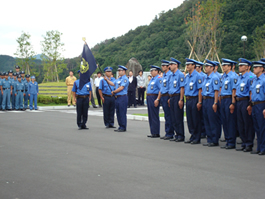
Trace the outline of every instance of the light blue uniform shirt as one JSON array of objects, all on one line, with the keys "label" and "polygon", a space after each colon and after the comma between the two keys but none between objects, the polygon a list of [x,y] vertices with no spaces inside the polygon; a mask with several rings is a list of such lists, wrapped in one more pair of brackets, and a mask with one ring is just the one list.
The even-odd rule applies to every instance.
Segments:
[{"label": "light blue uniform shirt", "polygon": [[28,84],[28,94],[35,94],[39,93],[38,84],[35,80],[34,84],[31,80]]},{"label": "light blue uniform shirt", "polygon": [[253,102],[260,101],[265,101],[265,77],[264,73],[258,77],[255,77],[253,80],[253,84],[252,82],[251,89],[252,95],[251,97]]},{"label": "light blue uniform shirt", "polygon": [[29,83],[26,79],[26,81],[24,81],[25,87],[25,92],[29,91],[28,90],[28,85],[30,82],[29,80]]},{"label": "light blue uniform shirt", "polygon": [[203,82],[207,77],[207,75],[203,72],[202,71],[199,73],[203,78]]},{"label": "light blue uniform shirt", "polygon": [[[112,95],[111,91],[114,91],[114,89],[115,91],[114,86],[109,85],[106,80],[102,79],[100,82],[99,87],[100,90],[102,90],[102,93],[108,95]],[[111,77],[110,81],[114,83],[115,83],[116,79],[115,81],[115,78]],[[109,89],[111,88],[111,90]]]},{"label": "light blue uniform shirt", "polygon": [[126,75],[124,75],[116,80],[115,81],[115,88],[117,89],[122,86],[125,88],[121,91],[115,94],[116,95],[126,95],[128,90],[129,81]]},{"label": "light blue uniform shirt", "polygon": [[21,82],[17,81],[14,85],[14,89],[15,93],[18,93],[18,91],[22,91],[22,89],[24,94],[25,92],[25,84],[22,80]]},{"label": "light blue uniform shirt", "polygon": [[220,80],[217,75],[213,72],[208,76],[207,77],[203,83],[202,90],[202,96],[205,96],[214,97],[216,89],[218,92],[220,88]]},{"label": "light blue uniform shirt", "polygon": [[183,73],[179,70],[178,70],[173,74],[172,75],[170,81],[170,85],[169,94],[176,94],[180,93],[180,89],[185,86],[185,77]]},{"label": "light blue uniform shirt", "polygon": [[2,88],[5,89],[10,89],[12,85],[12,84],[11,80],[7,79],[9,80],[3,79],[1,83]]},{"label": "light blue uniform shirt", "polygon": [[75,81],[73,86],[72,91],[76,93],[76,95],[88,95],[90,94],[89,91],[92,91],[91,83],[89,82],[88,82],[85,84],[84,85],[80,90],[79,85],[80,81],[79,79]]},{"label": "light blue uniform shirt", "polygon": [[237,85],[237,79],[238,77],[232,72],[234,71],[230,71],[228,74],[224,73],[223,75],[223,79],[221,84],[222,86],[220,95],[222,96],[231,95],[232,95],[232,90],[235,89],[236,89]]},{"label": "light blue uniform shirt", "polygon": [[150,80],[150,81],[147,88],[147,94],[158,94],[161,88],[162,78],[158,75],[154,77]]},{"label": "light blue uniform shirt", "polygon": [[200,74],[195,70],[190,74],[189,72],[186,76],[185,83],[185,96],[198,96],[198,90],[202,88],[203,80],[203,76]]},{"label": "light blue uniform shirt", "polygon": [[238,77],[238,80],[236,90],[236,96],[241,98],[244,97],[249,97],[249,93],[251,85],[251,83],[253,79],[252,77],[251,79],[249,75],[247,71],[245,74]]},{"label": "light blue uniform shirt", "polygon": [[160,79],[162,79],[161,88],[160,90],[161,94],[165,94],[168,93],[169,89],[169,85],[171,76],[172,76],[172,72],[170,71],[166,72],[168,73],[163,73],[163,77]]}]

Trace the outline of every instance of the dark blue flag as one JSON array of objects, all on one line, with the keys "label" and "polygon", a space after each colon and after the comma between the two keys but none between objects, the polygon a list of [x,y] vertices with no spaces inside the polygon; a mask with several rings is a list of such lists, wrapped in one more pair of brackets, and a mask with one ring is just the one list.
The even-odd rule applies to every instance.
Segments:
[{"label": "dark blue flag", "polygon": [[79,85],[80,91],[86,83],[90,81],[90,77],[94,72],[97,68],[96,62],[94,57],[92,53],[87,44],[84,44],[82,55],[82,57],[80,69],[80,83]]}]

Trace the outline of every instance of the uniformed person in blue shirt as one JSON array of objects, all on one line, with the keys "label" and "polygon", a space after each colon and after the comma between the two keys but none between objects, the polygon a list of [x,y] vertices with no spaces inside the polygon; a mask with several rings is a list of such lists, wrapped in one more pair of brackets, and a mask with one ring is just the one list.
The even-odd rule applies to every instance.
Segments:
[{"label": "uniformed person in blue shirt", "polygon": [[221,126],[220,113],[220,109],[218,101],[218,96],[220,88],[220,80],[218,76],[214,73],[214,70],[216,63],[212,61],[208,60],[206,60],[205,67],[205,71],[208,77],[204,80],[202,88],[203,104],[203,109],[202,107],[203,112],[204,122],[205,127],[207,136],[207,143],[206,143],[202,145],[212,147],[216,146],[219,146],[219,142],[218,142],[221,135]]},{"label": "uniformed person in blue shirt", "polygon": [[170,107],[172,123],[175,133],[176,133],[175,138],[174,138],[169,141],[183,142],[185,138],[184,131],[184,120],[183,122],[184,116],[184,95],[185,77],[183,73],[179,70],[179,66],[181,62],[174,58],[170,58],[170,69],[172,73],[171,80],[170,78],[170,83],[169,94],[170,98],[168,102]]},{"label": "uniformed person in blue shirt", "polygon": [[14,109],[19,110],[24,110],[23,107],[23,98],[25,95],[25,83],[20,79],[22,79],[20,74],[19,76],[18,74],[17,80],[14,85],[14,90],[16,98],[16,108]]},{"label": "uniformed person in blue shirt", "polygon": [[17,73],[18,76],[20,73],[21,77],[21,81],[23,82],[26,82],[25,73],[26,72],[23,71],[19,72],[19,74]]},{"label": "uniformed person in blue shirt", "polygon": [[29,82],[30,75],[25,75],[25,82],[24,80],[25,85],[25,89],[24,102],[24,109],[28,109],[29,108],[28,105],[29,98],[28,91],[28,85],[30,81]]},{"label": "uniformed person in blue shirt", "polygon": [[[99,84],[99,94],[101,98],[103,105],[103,116],[105,127],[108,128],[117,128],[115,127],[114,127],[114,123],[115,105],[115,98],[112,94],[111,92],[115,90],[114,87],[114,86],[109,85],[107,81],[103,79],[102,79]],[[115,83],[115,78],[113,77],[111,77],[113,68],[111,67],[105,67],[104,70],[106,76],[111,82]]]},{"label": "uniformed person in blue shirt", "polygon": [[254,76],[250,75],[249,74],[248,70],[250,65],[253,63],[240,57],[239,62],[239,71],[241,74],[238,78],[236,90],[236,102],[237,122],[237,126],[239,133],[240,137],[242,141],[241,147],[236,149],[237,151],[241,151],[248,152],[252,151],[254,138],[255,136],[255,132],[254,130],[252,116],[248,114],[247,110],[248,104],[249,106],[250,94],[250,89],[251,83],[255,75]]},{"label": "uniformed person in blue shirt", "polygon": [[113,131],[120,132],[125,132],[127,128],[127,112],[128,100],[127,93],[128,89],[129,81],[126,75],[126,70],[128,69],[124,66],[120,65],[118,66],[119,78],[115,80],[115,84],[111,81],[105,76],[104,78],[110,85],[115,86],[115,89],[117,90],[112,91],[112,94],[115,95],[115,105],[117,118],[119,127]]},{"label": "uniformed person in blue shirt", "polygon": [[169,61],[165,60],[161,60],[162,63],[161,66],[164,73],[163,72],[163,77],[158,80],[161,82],[161,88],[159,92],[158,96],[154,103],[157,108],[159,104],[159,101],[162,105],[164,111],[165,125],[165,136],[161,137],[160,139],[168,140],[173,138],[174,134],[174,131],[171,120],[170,109],[168,105],[169,93],[168,95],[169,88],[169,84],[172,73],[169,68]]},{"label": "uniformed person in blue shirt", "polygon": [[20,66],[16,65],[15,68],[17,74],[20,74]]},{"label": "uniformed person in blue shirt", "polygon": [[7,110],[11,110],[10,105],[10,97],[12,94],[12,84],[11,79],[7,79],[9,78],[8,73],[5,73],[5,79],[2,80],[1,85],[1,92],[3,96],[2,105],[2,109],[3,111]]},{"label": "uniformed person in blue shirt", "polygon": [[[0,92],[0,110],[2,110],[2,100],[3,96],[1,91]],[[4,73],[0,72],[0,88],[2,84],[3,74]],[[1,90],[1,87],[0,89]]]},{"label": "uniformed person in blue shirt", "polygon": [[234,62],[223,58],[222,61],[222,65],[224,73],[223,75],[221,91],[220,95],[221,105],[220,109],[223,126],[224,136],[225,134],[226,145],[222,146],[221,147],[221,148],[228,149],[235,149],[236,141],[236,110],[235,112],[236,104],[236,98],[235,100],[236,93],[237,75],[235,75],[232,71],[232,67]]},{"label": "uniformed person in blue shirt", "polygon": [[28,93],[30,100],[30,110],[33,110],[33,99],[34,101],[34,109],[37,110],[37,98],[39,91],[38,84],[35,80],[35,76],[31,76],[31,82],[28,83]]},{"label": "uniformed person in blue shirt", "polygon": [[[202,81],[204,81],[206,79],[207,75],[202,71],[204,63],[202,62],[197,61],[196,66],[196,70],[202,77]],[[203,111],[201,111],[202,116],[201,117],[201,126],[202,124],[201,133],[201,138],[206,138],[206,133],[204,124],[203,115]],[[202,102],[203,104],[203,99]]]},{"label": "uniformed person in blue shirt", "polygon": [[[79,130],[84,129],[88,129],[86,125],[88,114],[89,102],[91,101],[91,97],[92,87],[90,82],[88,82],[81,88],[79,87],[80,81],[79,79],[74,82],[74,84],[72,90],[74,98],[74,99],[76,102],[77,120],[78,131]],[[78,71],[79,75],[80,77],[80,71]]]},{"label": "uniformed person in blue shirt", "polygon": [[17,81],[17,75],[15,71],[12,76],[12,81],[11,79],[12,83],[12,89],[13,87],[11,98],[12,110],[15,110],[16,106],[16,99],[15,92],[14,88]]},{"label": "uniformed person in blue shirt", "polygon": [[157,66],[153,65],[149,66],[151,67],[150,71],[152,76],[152,78],[149,83],[147,89],[147,100],[148,116],[150,129],[151,135],[149,135],[146,137],[152,138],[156,138],[160,137],[160,128],[159,105],[159,101],[156,100],[158,96],[158,94],[161,88],[162,79],[159,75],[160,68]]},{"label": "uniformed person in blue shirt", "polygon": [[253,151],[250,153],[254,154],[265,155],[265,103],[265,73],[264,75],[265,62],[259,61],[254,61],[253,64],[253,69],[254,73],[256,76],[253,80],[251,87],[251,106],[248,106],[249,115],[252,111],[252,115],[254,124],[254,128],[257,135],[257,151]]},{"label": "uniformed person in blue shirt", "polygon": [[201,121],[202,113],[201,115],[202,109],[201,111],[202,105],[202,94],[201,96],[202,89],[203,77],[195,70],[197,62],[196,60],[186,58],[186,69],[188,72],[186,76],[184,90],[186,98],[186,111],[187,123],[189,131],[191,135],[189,140],[184,142],[187,143],[196,144],[200,144],[201,136]]}]

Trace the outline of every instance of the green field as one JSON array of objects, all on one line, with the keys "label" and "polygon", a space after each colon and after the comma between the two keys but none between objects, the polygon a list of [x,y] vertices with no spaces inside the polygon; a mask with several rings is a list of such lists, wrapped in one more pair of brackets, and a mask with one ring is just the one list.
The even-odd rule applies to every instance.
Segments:
[{"label": "green field", "polygon": [[47,83],[43,83],[39,84],[39,93],[40,95],[51,96],[59,96],[57,97],[67,96],[67,88],[65,82],[49,82]]}]

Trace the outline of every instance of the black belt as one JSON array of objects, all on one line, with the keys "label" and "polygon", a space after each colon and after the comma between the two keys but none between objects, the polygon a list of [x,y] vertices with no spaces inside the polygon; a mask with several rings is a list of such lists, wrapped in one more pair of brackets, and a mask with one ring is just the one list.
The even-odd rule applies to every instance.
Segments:
[{"label": "black belt", "polygon": [[127,94],[123,94],[125,95],[118,95],[114,97],[116,98],[124,96],[127,96]]},{"label": "black belt", "polygon": [[186,100],[188,100],[193,98],[197,98],[199,96],[186,96]]},{"label": "black belt", "polygon": [[8,89],[7,90],[11,88],[4,88],[2,89],[4,90]]},{"label": "black belt", "polygon": [[90,96],[88,95],[76,95],[76,98],[88,98]]},{"label": "black belt", "polygon": [[251,102],[252,107],[253,106],[259,104],[265,103],[265,101],[258,101],[256,102]]},{"label": "black belt", "polygon": [[230,98],[232,98],[232,95],[227,95],[225,96],[221,96],[221,99]]},{"label": "black belt", "polygon": [[236,101],[249,100],[249,97],[243,97],[239,98],[241,97],[236,97]]},{"label": "black belt", "polygon": [[212,99],[214,97],[207,96],[203,96],[204,101],[206,99]]},{"label": "black belt", "polygon": [[145,94],[148,96],[158,96],[158,94]]},{"label": "black belt", "polygon": [[170,97],[172,97],[180,95],[180,93],[177,93],[173,94],[169,94]]},{"label": "black belt", "polygon": [[102,96],[112,97],[113,95],[102,94],[104,95]]},{"label": "black belt", "polygon": [[17,90],[17,92],[24,92],[24,90]]},{"label": "black belt", "polygon": [[161,97],[168,96],[170,95],[167,93],[164,94],[161,94]]}]

